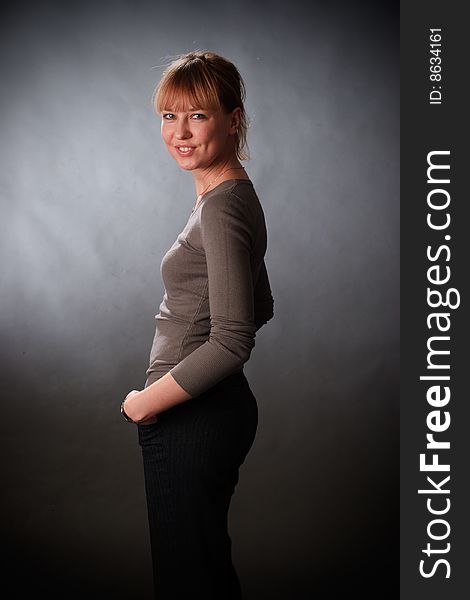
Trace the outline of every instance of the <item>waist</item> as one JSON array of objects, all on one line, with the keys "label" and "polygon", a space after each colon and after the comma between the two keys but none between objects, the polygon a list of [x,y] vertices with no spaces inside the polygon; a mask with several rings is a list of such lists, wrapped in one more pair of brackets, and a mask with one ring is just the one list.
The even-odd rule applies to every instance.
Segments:
[{"label": "waist", "polygon": [[157,315],[155,332],[150,353],[148,374],[154,371],[163,374],[173,366],[177,364],[210,338],[210,324],[206,325],[202,325],[198,323],[162,318]]},{"label": "waist", "polygon": [[[244,365],[240,368],[226,377],[201,394],[203,395],[211,391],[218,391],[222,389],[226,386],[238,385],[241,384],[243,385],[248,384],[244,371]],[[147,370],[147,378],[144,385],[144,389],[148,387],[169,372],[174,365],[158,365]]]}]

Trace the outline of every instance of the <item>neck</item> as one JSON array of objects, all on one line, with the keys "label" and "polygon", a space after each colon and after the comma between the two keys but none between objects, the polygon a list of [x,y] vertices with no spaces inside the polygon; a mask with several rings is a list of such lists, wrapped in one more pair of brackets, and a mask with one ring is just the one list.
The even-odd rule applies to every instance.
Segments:
[{"label": "neck", "polygon": [[230,179],[235,178],[244,173],[242,164],[235,157],[234,159],[221,162],[216,165],[212,165],[206,168],[192,171],[194,177],[196,192],[197,195],[203,194],[206,190],[209,191],[213,185],[217,185],[226,179]]}]

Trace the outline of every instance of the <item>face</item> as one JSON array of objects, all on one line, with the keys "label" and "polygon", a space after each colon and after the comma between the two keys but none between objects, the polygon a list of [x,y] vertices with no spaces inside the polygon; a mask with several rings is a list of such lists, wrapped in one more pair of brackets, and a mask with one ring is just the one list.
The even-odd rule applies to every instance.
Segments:
[{"label": "face", "polygon": [[222,109],[216,109],[207,110],[191,106],[187,112],[172,112],[168,110],[162,111],[162,122],[161,127],[162,137],[171,155],[182,169],[189,170],[210,168],[223,163],[234,153],[235,132],[239,122],[239,107],[227,115]]}]

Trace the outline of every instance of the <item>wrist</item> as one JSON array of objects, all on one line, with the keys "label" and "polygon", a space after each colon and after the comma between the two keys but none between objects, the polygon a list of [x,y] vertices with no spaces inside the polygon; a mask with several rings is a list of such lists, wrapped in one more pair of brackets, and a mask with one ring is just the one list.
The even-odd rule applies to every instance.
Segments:
[{"label": "wrist", "polygon": [[121,414],[127,421],[135,423],[139,422],[141,419],[141,415],[139,414],[138,405],[135,401],[140,392],[136,390],[131,391],[121,403]]},{"label": "wrist", "polygon": [[126,399],[124,399],[121,403],[120,407],[120,411],[122,416],[126,421],[131,423],[135,423],[134,419],[130,417],[125,407]]}]

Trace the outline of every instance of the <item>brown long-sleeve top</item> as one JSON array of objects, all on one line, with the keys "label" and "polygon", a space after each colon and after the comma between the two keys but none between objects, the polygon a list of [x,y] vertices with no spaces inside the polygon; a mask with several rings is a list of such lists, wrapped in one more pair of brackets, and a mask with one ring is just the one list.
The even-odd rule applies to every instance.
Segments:
[{"label": "brown long-sleeve top", "polygon": [[194,397],[202,393],[233,372],[242,370],[255,344],[256,331],[272,317],[274,304],[264,258],[267,246],[267,233],[263,210],[251,180],[231,179],[222,182],[205,194],[174,243],[164,256],[161,263],[161,275],[166,289],[156,318],[156,329],[150,354],[145,388],[169,371],[178,384]]}]

